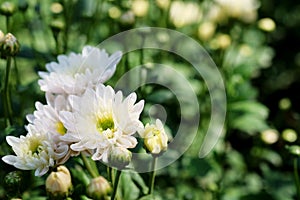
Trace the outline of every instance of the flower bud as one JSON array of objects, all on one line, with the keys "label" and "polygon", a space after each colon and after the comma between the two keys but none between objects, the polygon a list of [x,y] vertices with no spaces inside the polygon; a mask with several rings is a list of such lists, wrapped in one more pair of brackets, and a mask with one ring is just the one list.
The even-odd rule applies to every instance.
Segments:
[{"label": "flower bud", "polygon": [[72,187],[71,176],[69,170],[64,166],[59,166],[58,168],[57,166],[57,171],[54,171],[47,177],[46,182],[46,190],[48,195],[50,199],[64,199],[71,193]]},{"label": "flower bud", "polygon": [[148,125],[150,124],[146,124],[145,128],[140,133],[140,134],[144,139],[144,148],[149,152],[154,155],[159,155],[165,151],[167,150],[168,143],[167,145],[168,139],[166,132],[165,134],[164,128],[162,122],[158,119],[157,118],[155,126],[154,124]]},{"label": "flower bud", "polygon": [[135,16],[140,17],[141,17],[145,16],[148,12],[149,6],[149,2],[146,0],[134,0],[132,3],[132,10],[135,15]]},{"label": "flower bud", "polygon": [[12,16],[14,13],[16,9],[14,8],[16,8],[15,5],[11,2],[6,1],[2,3],[0,7],[0,13],[3,15],[8,16]]},{"label": "flower bud", "polygon": [[89,197],[96,200],[102,200],[106,198],[111,193],[112,189],[109,183],[104,177],[100,176],[99,177],[92,179],[88,186],[87,187],[87,193],[88,197]]},{"label": "flower bud", "polygon": [[113,147],[109,153],[108,162],[110,165],[119,169],[124,169],[130,162],[132,157],[132,153],[127,149],[123,147]]},{"label": "flower bud", "polygon": [[131,11],[126,11],[128,12],[123,13],[120,18],[120,22],[123,27],[129,27],[133,26],[133,25],[135,22],[135,16],[133,12]]},{"label": "flower bud", "polygon": [[1,57],[6,58],[4,57],[11,56],[15,56],[19,51],[20,46],[18,41],[14,35],[10,33],[9,33],[2,37],[2,39],[0,35],[0,45]]}]

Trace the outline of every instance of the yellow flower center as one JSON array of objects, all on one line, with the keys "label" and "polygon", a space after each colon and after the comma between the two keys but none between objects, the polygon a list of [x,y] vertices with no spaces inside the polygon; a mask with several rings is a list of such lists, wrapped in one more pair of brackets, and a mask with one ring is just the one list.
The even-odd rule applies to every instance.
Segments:
[{"label": "yellow flower center", "polygon": [[67,130],[64,126],[62,122],[57,122],[56,125],[56,130],[59,134],[64,135],[65,134]]},{"label": "yellow flower center", "polygon": [[40,141],[35,138],[34,137],[31,141],[30,139],[29,148],[29,152],[31,152],[33,154],[37,153],[37,154],[39,153]]},{"label": "yellow flower center", "polygon": [[112,116],[104,116],[106,117],[98,118],[96,126],[98,131],[100,132],[98,133],[102,133],[103,131],[110,130],[113,132],[114,132],[114,122]]}]

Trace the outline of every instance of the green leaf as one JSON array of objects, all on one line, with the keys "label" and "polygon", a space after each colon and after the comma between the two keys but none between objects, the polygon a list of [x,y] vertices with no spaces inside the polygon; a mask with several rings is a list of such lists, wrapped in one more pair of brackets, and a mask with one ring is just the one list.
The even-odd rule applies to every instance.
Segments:
[{"label": "green leaf", "polygon": [[236,102],[229,105],[228,107],[231,111],[240,112],[257,115],[258,116],[263,119],[267,118],[269,112],[267,107],[260,103],[253,101],[238,101],[240,102]]},{"label": "green leaf", "polygon": [[256,132],[259,132],[267,129],[268,127],[268,126],[265,121],[256,115],[252,114],[248,114],[243,116],[242,116],[235,119],[234,120],[232,123],[232,127],[248,133],[252,135],[253,134]]},{"label": "green leaf", "polygon": [[287,150],[288,149],[291,154],[298,156],[300,156],[300,146],[296,145],[292,145],[290,146],[286,146]]},{"label": "green leaf", "polygon": [[123,171],[120,178],[120,182],[118,186],[118,195],[120,198],[121,199],[132,200],[136,200],[139,196],[139,189],[134,183],[132,180],[131,175],[132,174],[124,171]]}]

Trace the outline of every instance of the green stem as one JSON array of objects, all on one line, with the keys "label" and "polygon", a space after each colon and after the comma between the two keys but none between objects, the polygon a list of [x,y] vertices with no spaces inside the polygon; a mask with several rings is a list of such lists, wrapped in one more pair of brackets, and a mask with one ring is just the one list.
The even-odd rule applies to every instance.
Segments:
[{"label": "green stem", "polygon": [[20,80],[18,66],[17,67],[16,57],[13,57],[14,62],[14,66],[16,78],[17,80],[17,86],[21,85],[20,84]]},{"label": "green stem", "polygon": [[7,60],[6,71],[5,77],[4,94],[5,98],[4,101],[4,105],[6,112],[6,116],[9,121],[10,125],[12,125],[13,124],[12,111],[10,99],[9,88],[9,80],[11,64],[11,57],[9,56],[7,56]]},{"label": "green stem", "polygon": [[112,182],[113,178],[112,177],[112,168],[108,166],[107,167],[107,171],[108,181]]},{"label": "green stem", "polygon": [[81,153],[82,161],[83,159],[84,164],[92,177],[95,178],[99,176],[99,175],[98,171],[94,168],[92,166],[90,162],[86,156]]},{"label": "green stem", "polygon": [[10,17],[8,16],[6,16],[6,32],[9,33],[9,27]]},{"label": "green stem", "polygon": [[297,194],[297,199],[300,200],[300,184],[298,170],[298,158],[294,158],[294,170],[295,182]]},{"label": "green stem", "polygon": [[117,170],[113,185],[113,192],[111,198],[111,200],[115,200],[116,195],[117,193],[117,189],[120,177],[122,171],[121,170]]},{"label": "green stem", "polygon": [[155,156],[153,156],[153,159],[150,170],[151,170],[150,174],[149,185],[149,190],[148,194],[152,194],[154,189],[154,185],[156,172],[155,167],[156,169],[157,157]]}]

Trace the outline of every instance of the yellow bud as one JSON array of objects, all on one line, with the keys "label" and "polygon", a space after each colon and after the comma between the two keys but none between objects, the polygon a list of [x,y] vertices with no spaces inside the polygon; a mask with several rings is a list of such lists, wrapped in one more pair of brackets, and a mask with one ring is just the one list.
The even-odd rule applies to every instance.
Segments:
[{"label": "yellow bud", "polygon": [[71,175],[70,174],[69,170],[64,166],[59,166],[58,168],[57,166],[57,171],[54,171],[47,177],[46,182],[46,190],[48,195],[50,199],[63,199],[67,197],[70,193],[72,189]]},{"label": "yellow bud", "polygon": [[135,16],[140,17],[142,17],[146,15],[148,11],[149,7],[149,2],[146,0],[134,0],[132,3],[132,10],[135,15]]},{"label": "yellow bud", "polygon": [[92,179],[88,186],[87,187],[87,193],[88,197],[89,197],[96,200],[100,200],[104,199],[111,193],[112,189],[109,183],[104,177],[100,176],[99,177]]},{"label": "yellow bud", "polygon": [[120,17],[121,15],[121,10],[117,7],[113,6],[115,7],[111,7],[108,11],[109,16],[113,19],[116,19]]},{"label": "yellow bud", "polygon": [[152,154],[154,154],[158,155],[162,153],[167,150],[168,143],[167,145],[168,139],[167,135],[165,132],[162,122],[158,119],[157,118],[155,126],[154,124],[146,124],[146,125],[143,131],[140,132],[140,134],[144,139],[144,146],[146,150]]},{"label": "yellow bud", "polygon": [[263,131],[261,134],[261,138],[264,142],[268,144],[272,144],[278,141],[279,136],[277,130],[271,129],[270,129]]},{"label": "yellow bud", "polygon": [[63,8],[62,4],[58,3],[59,2],[54,2],[53,4],[52,2],[50,9],[53,14],[58,14],[62,13],[63,9]]},{"label": "yellow bud", "polygon": [[216,27],[215,23],[209,22],[205,22],[199,26],[198,31],[198,37],[203,40],[205,40],[205,41],[209,39],[214,35],[216,28]]},{"label": "yellow bud", "polygon": [[170,0],[156,0],[156,3],[159,8],[167,10],[170,4]]},{"label": "yellow bud", "polygon": [[260,19],[258,22],[258,27],[263,30],[269,32],[271,32],[275,30],[276,26],[275,22],[270,18],[262,18],[264,19]]}]

